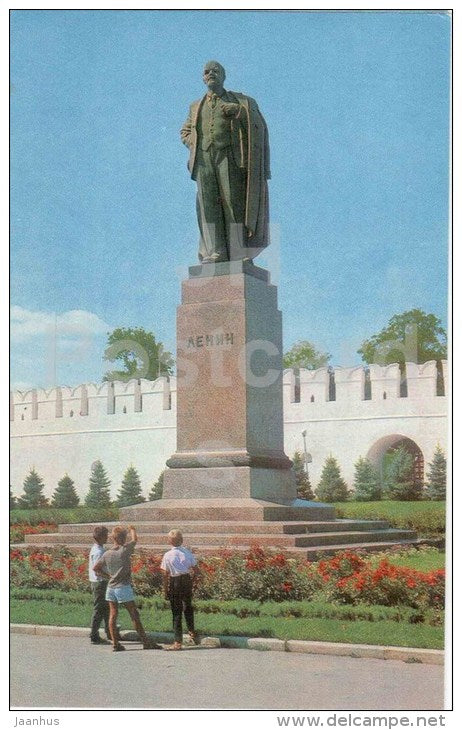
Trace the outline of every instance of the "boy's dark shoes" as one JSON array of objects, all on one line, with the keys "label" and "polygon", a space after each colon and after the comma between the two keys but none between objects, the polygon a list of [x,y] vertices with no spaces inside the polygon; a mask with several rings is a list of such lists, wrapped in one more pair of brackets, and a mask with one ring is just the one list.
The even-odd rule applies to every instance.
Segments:
[{"label": "boy's dark shoes", "polygon": [[143,644],[143,649],[145,650],[149,650],[153,649],[162,650],[163,648],[162,646],[154,642],[145,642],[147,643]]},{"label": "boy's dark shoes", "polygon": [[113,646],[113,652],[125,651],[125,647],[121,644],[116,644],[118,645]]},{"label": "boy's dark shoes", "polygon": [[96,645],[107,645],[111,643],[109,640],[103,639],[99,637],[96,639],[91,639],[91,644]]}]

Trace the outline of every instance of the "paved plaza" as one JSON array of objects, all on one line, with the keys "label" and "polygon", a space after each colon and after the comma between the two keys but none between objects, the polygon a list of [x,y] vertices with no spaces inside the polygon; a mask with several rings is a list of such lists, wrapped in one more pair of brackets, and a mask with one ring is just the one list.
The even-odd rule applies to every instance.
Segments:
[{"label": "paved plaza", "polygon": [[[110,646],[91,646],[89,641],[76,637],[59,637],[11,634],[11,706],[18,708],[160,708],[327,710],[443,710],[443,666],[388,660],[300,654],[239,649],[216,649],[194,648],[175,653],[164,651],[143,651],[140,644],[126,644],[126,652],[113,654]],[[123,681],[114,681],[116,667],[122,671]]]}]

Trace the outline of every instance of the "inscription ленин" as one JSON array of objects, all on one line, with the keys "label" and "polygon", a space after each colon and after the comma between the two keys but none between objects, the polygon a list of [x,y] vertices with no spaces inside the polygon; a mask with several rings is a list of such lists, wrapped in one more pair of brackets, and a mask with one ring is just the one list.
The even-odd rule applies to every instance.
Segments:
[{"label": "inscription \u043b\u0435\u043d\u0438\u043d", "polygon": [[193,336],[189,337],[187,341],[187,349],[195,348],[194,349],[205,347],[216,347],[228,345],[232,345],[233,343],[234,333],[222,333],[220,334],[216,334]]}]

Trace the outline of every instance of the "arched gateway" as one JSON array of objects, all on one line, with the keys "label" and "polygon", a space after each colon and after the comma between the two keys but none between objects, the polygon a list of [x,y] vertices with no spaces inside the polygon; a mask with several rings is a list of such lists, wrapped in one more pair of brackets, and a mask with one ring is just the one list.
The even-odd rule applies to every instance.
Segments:
[{"label": "arched gateway", "polygon": [[367,458],[375,465],[379,472],[382,484],[384,480],[387,458],[392,452],[401,447],[405,448],[408,453],[413,457],[413,479],[415,484],[422,485],[424,480],[424,469],[425,471],[424,457],[421,449],[415,441],[401,434],[393,434],[377,440],[367,453]]}]

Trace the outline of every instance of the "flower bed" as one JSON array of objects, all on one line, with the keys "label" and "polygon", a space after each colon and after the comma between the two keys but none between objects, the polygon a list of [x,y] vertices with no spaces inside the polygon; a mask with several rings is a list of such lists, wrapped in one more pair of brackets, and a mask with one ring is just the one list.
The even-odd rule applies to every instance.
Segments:
[{"label": "flower bed", "polygon": [[[199,571],[196,579],[195,594],[198,599],[215,599],[220,601],[244,598],[262,602],[312,599],[332,601],[338,604],[361,605],[407,606],[418,609],[442,609],[444,605],[444,569],[425,572],[394,565],[385,557],[380,559],[345,550],[328,559],[313,563],[288,557],[284,553],[266,550],[256,545],[244,553],[223,551],[199,560]],[[74,553],[64,548],[42,550],[30,549],[11,549],[11,583],[16,587],[57,588],[61,590],[89,590],[87,571],[88,553]],[[147,597],[162,593],[162,578],[160,567],[160,557],[141,550],[133,557],[132,566],[134,588],[138,595]]]},{"label": "flower bed", "polygon": [[327,561],[320,561],[317,568],[325,586],[325,592],[328,597],[340,603],[353,604],[363,603],[390,606],[404,605],[422,609],[432,607],[440,609],[444,607],[445,571],[441,569],[423,572],[410,568],[393,565],[388,559],[382,559],[377,566],[354,553],[346,551],[335,556]]},{"label": "flower bed", "polygon": [[75,554],[64,548],[44,550],[35,548],[27,549],[12,548],[10,552],[10,579],[13,586],[44,588],[59,588],[66,591],[78,589],[83,590],[89,590],[88,577],[88,554]]},{"label": "flower bed", "polygon": [[11,524],[10,527],[10,544],[24,542],[24,536],[27,534],[40,534],[57,532],[58,527],[56,523],[42,521],[36,525],[31,525],[19,523]]}]

